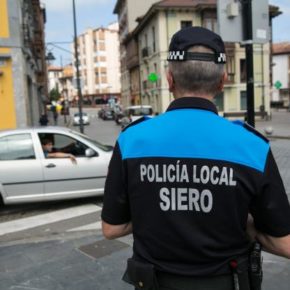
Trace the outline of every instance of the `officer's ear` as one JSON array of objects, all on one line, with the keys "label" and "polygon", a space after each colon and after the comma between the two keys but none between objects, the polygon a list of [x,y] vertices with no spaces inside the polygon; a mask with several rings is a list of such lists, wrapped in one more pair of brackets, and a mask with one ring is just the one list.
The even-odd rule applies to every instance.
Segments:
[{"label": "officer's ear", "polygon": [[170,69],[168,69],[166,75],[169,87],[169,91],[172,92],[174,91],[175,87],[173,75]]},{"label": "officer's ear", "polygon": [[221,78],[218,88],[219,91],[222,92],[224,88],[224,85],[228,78],[227,72],[224,72]]}]

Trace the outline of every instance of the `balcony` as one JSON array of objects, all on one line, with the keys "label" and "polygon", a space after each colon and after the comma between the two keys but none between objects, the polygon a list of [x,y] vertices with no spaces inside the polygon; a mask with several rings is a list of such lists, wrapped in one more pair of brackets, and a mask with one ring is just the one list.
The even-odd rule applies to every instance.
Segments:
[{"label": "balcony", "polygon": [[133,55],[135,56],[127,57],[126,60],[126,64],[128,70],[129,68],[129,70],[133,68],[138,66],[139,64],[139,60],[138,55]]},{"label": "balcony", "polygon": [[227,75],[227,79],[225,83],[228,84],[233,84],[235,81],[235,73],[229,73],[228,71]]},{"label": "balcony", "polygon": [[151,52],[151,48],[149,47],[144,47],[142,50],[142,58],[145,58],[150,56]]}]

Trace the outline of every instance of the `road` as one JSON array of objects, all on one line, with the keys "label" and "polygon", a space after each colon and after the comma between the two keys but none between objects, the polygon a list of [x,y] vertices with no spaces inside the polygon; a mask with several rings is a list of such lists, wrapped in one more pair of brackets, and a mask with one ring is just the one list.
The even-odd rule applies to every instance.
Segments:
[{"label": "road", "polygon": [[[128,290],[133,288],[120,281],[126,260],[131,254],[132,238],[130,237],[112,242],[105,241],[101,234],[100,225],[100,213],[102,205],[102,197],[59,202],[55,202],[4,207],[0,209],[0,290],[21,290],[32,289],[36,290],[81,289],[91,290],[95,289],[106,290],[116,289],[121,290]],[[288,290],[290,279],[290,264],[288,260],[264,253],[264,290],[271,289]],[[85,127],[85,133],[99,141],[108,144],[113,145],[120,131],[119,127],[112,121],[104,121],[97,118],[97,111],[93,109],[84,109],[91,115],[91,124]],[[289,167],[290,161],[290,140],[273,140],[272,146],[290,199],[290,172]],[[77,126],[73,129],[78,130]]]},{"label": "road", "polygon": [[[21,242],[30,240],[31,241],[42,239],[43,240],[57,237],[66,234],[72,236],[75,232],[86,231],[100,229],[100,210],[102,206],[102,197],[94,198],[80,199],[68,201],[30,204],[26,205],[10,205],[0,209],[0,244],[5,243]],[[85,134],[105,144],[114,145],[117,137],[120,132],[120,127],[113,121],[104,121],[97,118],[97,109],[84,109],[90,116],[91,125],[85,126]],[[59,217],[51,224],[51,215]],[[69,126],[74,130],[79,130],[79,127]],[[21,219],[21,223],[26,224],[26,226],[19,225],[19,219]],[[59,125],[63,125],[63,120],[59,120]],[[77,110],[73,108],[70,113],[72,114]],[[45,221],[40,222],[40,218]],[[92,227],[83,227],[89,225]],[[47,225],[49,222],[49,228]],[[9,231],[7,227],[11,229]]]}]

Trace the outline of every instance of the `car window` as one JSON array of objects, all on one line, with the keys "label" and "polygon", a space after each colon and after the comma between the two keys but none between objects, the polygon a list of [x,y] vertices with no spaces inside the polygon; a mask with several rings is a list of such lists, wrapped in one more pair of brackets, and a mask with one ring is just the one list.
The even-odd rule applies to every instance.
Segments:
[{"label": "car window", "polygon": [[82,137],[83,139],[87,140],[92,143],[99,148],[104,151],[109,152],[113,150],[113,147],[110,145],[105,145],[89,137],[88,136],[78,132],[74,131],[73,133],[78,135]]},{"label": "car window", "polygon": [[7,136],[0,138],[0,160],[16,160],[31,159],[35,159],[35,153],[33,145],[33,142],[30,134],[17,134],[13,135]]},{"label": "car window", "polygon": [[85,152],[89,147],[85,144],[78,140],[69,136],[61,134],[47,133],[43,134],[42,132],[39,136],[40,140],[44,139],[48,139],[52,141],[53,145],[53,152],[61,152],[73,154],[76,157],[85,157]]}]

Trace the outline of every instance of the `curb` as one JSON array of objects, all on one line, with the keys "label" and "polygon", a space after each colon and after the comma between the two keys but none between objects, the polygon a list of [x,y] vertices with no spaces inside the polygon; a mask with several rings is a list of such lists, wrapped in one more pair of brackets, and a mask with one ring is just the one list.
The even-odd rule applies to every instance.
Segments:
[{"label": "curb", "polygon": [[279,139],[290,140],[290,136],[285,136],[275,135],[271,136],[273,135],[265,135],[266,138],[271,139]]}]

